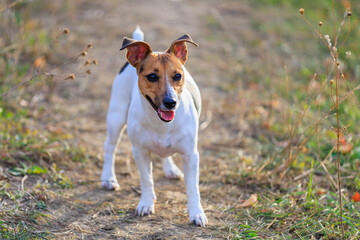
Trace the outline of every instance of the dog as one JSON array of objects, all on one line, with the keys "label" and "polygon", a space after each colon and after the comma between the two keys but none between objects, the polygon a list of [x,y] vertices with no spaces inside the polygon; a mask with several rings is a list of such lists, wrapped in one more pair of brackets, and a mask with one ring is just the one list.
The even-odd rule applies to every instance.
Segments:
[{"label": "dog", "polygon": [[[153,52],[149,44],[144,41],[144,34],[138,26],[133,34],[133,39],[124,37],[121,50],[126,49],[127,62],[116,77],[113,84],[107,117],[107,138],[104,144],[104,158],[103,169],[101,178],[102,186],[110,190],[115,190],[119,188],[114,168],[114,151],[124,126],[127,125],[128,136],[132,143],[132,151],[140,176],[141,196],[135,212],[139,217],[155,213],[154,206],[156,200],[152,172],[151,152],[157,155],[162,159],[163,168],[166,178],[180,178],[184,177],[188,202],[187,206],[190,222],[198,226],[204,227],[208,222],[200,201],[199,182],[199,155],[197,147],[199,118],[201,110],[201,99],[200,92],[194,80],[184,66],[188,56],[187,43],[198,46],[189,35],[184,35],[173,42],[165,52]],[[175,165],[171,156],[177,153],[182,156],[184,173]]]}]

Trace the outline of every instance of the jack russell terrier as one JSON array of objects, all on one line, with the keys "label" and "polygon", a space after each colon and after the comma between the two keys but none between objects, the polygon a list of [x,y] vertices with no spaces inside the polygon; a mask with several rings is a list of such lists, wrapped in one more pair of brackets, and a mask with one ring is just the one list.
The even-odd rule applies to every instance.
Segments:
[{"label": "jack russell terrier", "polygon": [[[143,41],[143,33],[138,26],[133,34],[133,39],[124,38],[121,49],[127,49],[126,57],[131,66],[126,63],[114,80],[107,118],[107,138],[104,145],[104,161],[101,179],[103,187],[110,190],[115,190],[119,188],[114,168],[114,151],[121,132],[126,124],[129,138],[133,145],[132,150],[134,158],[140,174],[141,196],[135,214],[141,216],[148,215],[154,213],[154,205],[156,201],[152,171],[151,152],[157,155],[162,159],[163,169],[167,178],[180,178],[184,176],[188,201],[187,209],[191,223],[204,228],[208,221],[204,213],[200,200],[199,183],[199,155],[197,147],[199,118],[201,110],[201,98],[199,90],[193,79],[184,66],[187,59],[187,47],[186,42],[198,46],[189,35],[184,35],[172,43],[168,50],[164,52],[153,52],[149,44]],[[183,161],[183,174],[170,157],[176,153],[181,154]]]}]

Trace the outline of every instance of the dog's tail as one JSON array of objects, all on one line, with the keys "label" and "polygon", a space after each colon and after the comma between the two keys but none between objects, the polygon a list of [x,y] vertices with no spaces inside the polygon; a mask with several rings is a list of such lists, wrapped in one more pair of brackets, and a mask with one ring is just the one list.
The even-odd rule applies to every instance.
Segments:
[{"label": "dog's tail", "polygon": [[134,32],[133,33],[132,38],[135,40],[139,41],[143,41],[144,39],[144,34],[138,25],[137,26]]}]

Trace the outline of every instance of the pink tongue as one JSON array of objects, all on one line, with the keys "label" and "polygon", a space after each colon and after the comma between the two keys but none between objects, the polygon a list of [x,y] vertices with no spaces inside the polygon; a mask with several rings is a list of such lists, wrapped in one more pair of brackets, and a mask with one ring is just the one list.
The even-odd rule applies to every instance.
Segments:
[{"label": "pink tongue", "polygon": [[161,118],[166,121],[170,121],[173,120],[174,116],[174,112],[176,111],[165,111],[158,109],[158,113]]}]

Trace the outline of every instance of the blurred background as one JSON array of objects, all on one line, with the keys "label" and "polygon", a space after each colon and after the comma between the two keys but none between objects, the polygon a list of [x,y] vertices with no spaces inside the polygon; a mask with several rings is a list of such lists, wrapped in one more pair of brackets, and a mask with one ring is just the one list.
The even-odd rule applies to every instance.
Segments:
[{"label": "blurred background", "polygon": [[[341,74],[339,80],[341,144],[340,156],[346,237],[356,239],[360,230],[359,200],[355,197],[360,190],[359,166],[360,162],[360,130],[357,124],[360,119],[359,96],[360,57],[359,30],[360,2],[355,0],[318,1],[300,0],[193,1],[187,0],[121,1],[57,1],[0,1],[0,210],[0,237],[11,240],[15,237],[60,239],[69,238],[86,238],[107,239],[111,237],[154,239],[222,238],[239,239],[337,239],[341,233],[336,173],[336,117],[334,108],[335,84],[334,68],[329,51],[317,31],[326,39],[328,34],[334,47],[334,13]],[[204,207],[211,224],[204,230],[187,224],[186,199],[183,181],[170,181],[164,178],[158,158],[154,156],[154,174],[158,199],[155,215],[147,218],[135,218],[133,212],[139,197],[139,177],[131,153],[131,144],[125,133],[119,144],[116,156],[117,174],[121,188],[119,192],[108,192],[100,189],[100,178],[103,154],[102,146],[106,136],[106,115],[113,79],[125,62],[125,53],[119,51],[123,37],[131,37],[137,25],[141,27],[148,42],[154,51],[165,51],[175,39],[187,32],[200,47],[188,46],[189,55],[186,66],[199,86],[202,95],[203,105],[199,135],[199,146],[201,158],[201,191]],[[299,13],[299,8],[304,8],[304,16]],[[176,157],[176,161],[181,167],[181,159]]]}]

